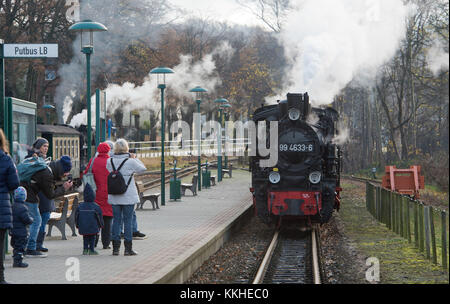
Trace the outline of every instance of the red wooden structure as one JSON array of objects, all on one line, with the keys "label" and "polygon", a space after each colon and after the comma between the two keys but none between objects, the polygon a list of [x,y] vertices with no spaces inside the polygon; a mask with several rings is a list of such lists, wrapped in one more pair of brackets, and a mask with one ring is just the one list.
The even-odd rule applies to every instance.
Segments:
[{"label": "red wooden structure", "polygon": [[412,166],[408,169],[397,169],[396,166],[385,166],[385,175],[382,179],[382,186],[387,189],[403,194],[412,195],[415,199],[419,198],[419,189],[424,189],[424,176],[420,175],[421,166]]}]

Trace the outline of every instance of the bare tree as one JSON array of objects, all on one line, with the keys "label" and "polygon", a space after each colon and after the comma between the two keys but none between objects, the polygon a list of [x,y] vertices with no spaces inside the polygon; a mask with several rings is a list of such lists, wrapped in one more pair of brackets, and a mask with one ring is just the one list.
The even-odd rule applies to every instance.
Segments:
[{"label": "bare tree", "polygon": [[236,0],[238,4],[244,7],[257,17],[271,30],[275,32],[280,32],[282,28],[283,20],[286,16],[287,13],[290,8],[290,0]]}]

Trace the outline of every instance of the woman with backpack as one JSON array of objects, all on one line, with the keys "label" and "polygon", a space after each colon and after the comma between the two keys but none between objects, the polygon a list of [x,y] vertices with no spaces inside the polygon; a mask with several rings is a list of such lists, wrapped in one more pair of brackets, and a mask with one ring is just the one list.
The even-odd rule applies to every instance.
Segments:
[{"label": "woman with backpack", "polygon": [[9,150],[9,145],[4,134],[2,129],[0,129],[0,284],[5,284],[3,259],[4,257],[3,253],[5,249],[4,247],[6,234],[7,229],[13,228],[12,213],[12,208],[10,202],[10,197],[9,193],[19,187],[19,179],[16,168],[12,159],[8,154]]},{"label": "woman with backpack", "polygon": [[109,172],[108,179],[108,202],[112,205],[113,213],[112,238],[113,248],[113,255],[119,255],[121,240],[120,236],[121,222],[124,221],[124,239],[125,251],[124,255],[136,255],[137,253],[132,250],[132,216],[135,205],[140,201],[138,192],[135,183],[133,175],[146,170],[145,166],[141,161],[137,159],[135,154],[129,152],[129,147],[126,139],[118,139],[114,145],[114,154],[107,162],[107,168]]},{"label": "woman with backpack", "polygon": [[[39,201],[39,210],[41,217],[41,224],[36,241],[36,250],[43,252],[48,252],[47,248],[42,245],[45,239],[46,232],[45,230],[51,214],[55,208],[54,200],[46,197],[42,191],[38,193]],[[44,138],[37,138],[33,144],[31,149],[28,154],[26,158],[33,157],[40,157],[48,161],[52,158],[47,159],[47,155],[49,146],[48,140]]]}]

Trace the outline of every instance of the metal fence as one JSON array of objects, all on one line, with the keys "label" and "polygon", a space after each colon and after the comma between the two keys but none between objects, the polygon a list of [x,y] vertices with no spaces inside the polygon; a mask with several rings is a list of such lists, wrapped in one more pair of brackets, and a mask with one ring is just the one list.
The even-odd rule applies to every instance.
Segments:
[{"label": "metal fence", "polygon": [[[183,142],[179,140],[174,141],[165,141],[165,154],[175,156],[198,156],[198,140],[188,140]],[[129,148],[134,150],[139,158],[146,158],[161,157],[161,141],[144,141],[142,142],[129,142]],[[224,155],[229,155],[244,156],[246,148],[249,143],[248,140],[243,138],[244,139],[231,139],[222,141],[221,153]],[[213,141],[202,140],[200,143],[201,154],[207,156],[215,156],[219,155],[217,142]]]},{"label": "metal fence", "polygon": [[442,266],[448,272],[448,242],[449,228],[447,220],[448,216],[446,210],[441,210],[431,206],[425,206],[422,202],[412,199],[408,196],[402,195],[374,185],[366,181],[366,208],[379,222],[383,223],[391,230],[406,239],[410,243],[414,242],[415,247],[434,263]]}]

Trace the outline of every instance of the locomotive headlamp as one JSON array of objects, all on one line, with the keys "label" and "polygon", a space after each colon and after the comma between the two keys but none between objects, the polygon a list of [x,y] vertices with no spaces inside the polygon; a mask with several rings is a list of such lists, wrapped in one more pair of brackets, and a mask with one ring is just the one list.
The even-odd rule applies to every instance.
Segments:
[{"label": "locomotive headlamp", "polygon": [[281,177],[279,173],[280,172],[275,171],[271,171],[273,172],[270,172],[269,177],[269,181],[274,184],[278,183],[280,181]]},{"label": "locomotive headlamp", "polygon": [[320,182],[321,178],[321,173],[318,171],[313,171],[315,172],[311,172],[309,176],[309,180],[312,184],[316,184]]},{"label": "locomotive headlamp", "polygon": [[300,110],[297,108],[291,108],[288,113],[289,117],[290,120],[294,121],[299,119],[300,117]]}]

